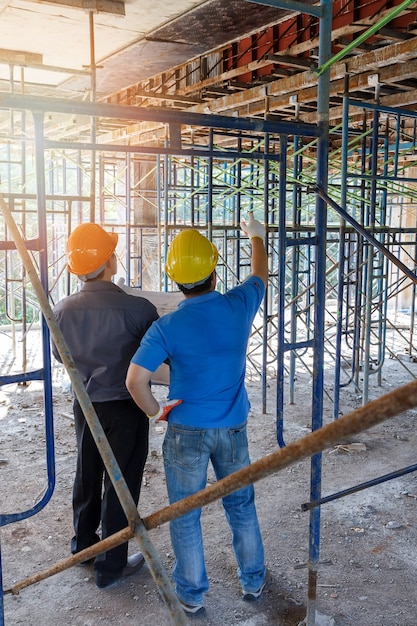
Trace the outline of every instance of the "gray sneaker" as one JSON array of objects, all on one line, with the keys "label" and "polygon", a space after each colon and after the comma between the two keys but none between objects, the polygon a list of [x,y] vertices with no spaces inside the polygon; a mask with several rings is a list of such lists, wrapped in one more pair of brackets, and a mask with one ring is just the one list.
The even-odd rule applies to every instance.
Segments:
[{"label": "gray sneaker", "polygon": [[205,610],[205,608],[203,604],[195,605],[191,605],[178,598],[181,606],[186,613],[194,614],[201,613]]},{"label": "gray sneaker", "polygon": [[257,600],[261,598],[265,589],[266,589],[270,582],[270,574],[267,568],[265,575],[264,580],[261,586],[258,590],[254,591],[247,591],[243,590],[242,598],[246,601],[253,601]]}]

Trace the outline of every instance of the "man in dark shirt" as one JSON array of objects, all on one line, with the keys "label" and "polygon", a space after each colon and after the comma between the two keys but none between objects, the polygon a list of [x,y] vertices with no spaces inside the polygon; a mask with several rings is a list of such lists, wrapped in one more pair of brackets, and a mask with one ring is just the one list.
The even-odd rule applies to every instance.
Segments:
[{"label": "man in dark shirt", "polygon": [[[148,452],[149,420],[132,399],[125,385],[126,374],[130,361],[146,331],[158,317],[157,309],[146,299],[128,294],[113,283],[111,278],[118,272],[115,251],[118,239],[117,234],[107,232],[95,223],[80,224],[72,233],[67,244],[68,269],[83,281],[81,290],[63,299],[54,309],[58,323],[128,487],[136,504],[138,503],[143,472]],[[73,492],[73,517],[75,533],[71,543],[71,553],[76,553],[100,541],[98,529],[101,522],[101,535],[103,539],[126,527],[127,520],[76,397],[73,406],[78,453]],[[139,570],[145,560],[140,552],[127,558],[129,544],[125,543],[100,555],[94,560],[94,577],[97,587],[104,588]],[[59,354],[53,344],[53,354],[60,361]]]}]

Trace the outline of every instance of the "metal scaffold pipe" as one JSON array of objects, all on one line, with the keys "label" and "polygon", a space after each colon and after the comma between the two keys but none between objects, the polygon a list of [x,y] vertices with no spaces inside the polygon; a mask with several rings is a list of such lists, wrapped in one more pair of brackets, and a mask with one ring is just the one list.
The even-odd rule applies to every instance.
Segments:
[{"label": "metal scaffold pipe", "polygon": [[94,409],[55,317],[37,273],[10,209],[4,199],[0,195],[0,208],[21,257],[22,261],[37,297],[44,317],[68,374],[74,391],[80,404],[94,439],[102,457],[105,466],[134,535],[144,556],[159,591],[175,624],[179,626],[185,626],[187,622],[185,615],[173,590],[167,574],[151,541],[140,517],[133,499],[112,451],[100,422]]},{"label": "metal scaffold pipe", "polygon": [[[247,485],[267,477],[345,440],[363,431],[373,427],[405,411],[417,406],[417,379],[406,385],[398,388],[380,397],[294,442],[288,444],[282,448],[194,494],[162,509],[142,519],[142,523],[147,530],[154,529],[195,509],[209,504]],[[6,591],[6,593],[17,593],[24,588],[46,578],[99,553],[99,549],[97,544],[63,561],[48,569],[18,583]],[[134,533],[129,527],[100,542],[105,549],[109,549],[133,537]],[[313,501],[312,506],[320,504]],[[308,504],[305,509],[310,508]]]},{"label": "metal scaffold pipe", "polygon": [[345,210],[340,206],[318,185],[309,190],[314,192],[319,196],[330,206],[341,215],[343,219],[351,224],[357,232],[361,234],[366,239],[397,267],[414,283],[417,283],[417,274],[408,267],[399,259],[383,244],[377,239],[364,227],[358,222]]},{"label": "metal scaffold pipe", "polygon": [[417,379],[406,385],[398,388],[376,399],[344,416],[297,440],[253,463],[249,466],[232,474],[189,497],[164,508],[157,512],[143,518],[144,526],[149,530],[178,517],[194,509],[208,504],[232,492],[288,467],[293,464],[319,453],[328,448],[348,438],[383,422],[405,411],[417,406]]}]

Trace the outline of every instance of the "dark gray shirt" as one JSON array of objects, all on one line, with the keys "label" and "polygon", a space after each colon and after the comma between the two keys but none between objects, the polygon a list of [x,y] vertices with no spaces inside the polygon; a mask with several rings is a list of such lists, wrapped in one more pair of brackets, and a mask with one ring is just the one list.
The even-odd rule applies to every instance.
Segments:
[{"label": "dark gray shirt", "polygon": [[[138,347],[143,336],[154,320],[159,318],[156,307],[144,298],[128,294],[110,281],[94,281],[84,283],[80,291],[67,297],[57,304],[54,310],[58,323],[80,375],[92,402],[101,402],[131,398],[125,384],[126,374],[132,357]],[[61,361],[56,345],[52,344],[52,351],[56,359]]]}]

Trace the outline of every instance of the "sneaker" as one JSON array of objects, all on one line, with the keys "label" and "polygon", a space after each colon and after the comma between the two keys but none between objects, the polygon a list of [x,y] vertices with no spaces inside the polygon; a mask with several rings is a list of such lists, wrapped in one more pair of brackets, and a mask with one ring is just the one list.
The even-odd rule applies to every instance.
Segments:
[{"label": "sneaker", "polygon": [[203,604],[193,605],[191,605],[178,598],[181,606],[186,613],[195,614],[196,614],[205,610],[205,608]]},{"label": "sneaker", "polygon": [[267,569],[265,575],[264,580],[260,588],[256,591],[247,591],[243,590],[243,594],[242,596],[244,600],[249,601],[253,601],[257,600],[262,597],[262,595],[265,589],[268,585],[270,581],[270,577],[269,572]]},{"label": "sneaker", "polygon": [[94,571],[94,579],[97,587],[102,588],[107,588],[136,573],[141,569],[145,561],[143,554],[139,552],[128,557],[126,565],[120,573],[114,576],[114,573],[110,574],[104,571]]}]

